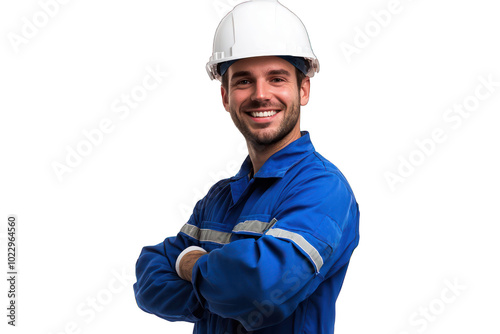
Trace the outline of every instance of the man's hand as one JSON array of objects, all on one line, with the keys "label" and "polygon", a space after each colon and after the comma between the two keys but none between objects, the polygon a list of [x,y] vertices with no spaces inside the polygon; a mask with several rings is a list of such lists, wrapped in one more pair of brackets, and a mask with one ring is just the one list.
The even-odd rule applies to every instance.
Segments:
[{"label": "man's hand", "polygon": [[197,261],[200,257],[207,254],[207,253],[202,251],[194,250],[184,255],[181,260],[179,266],[179,276],[183,279],[187,281],[191,282],[192,278],[192,274],[193,268]]}]

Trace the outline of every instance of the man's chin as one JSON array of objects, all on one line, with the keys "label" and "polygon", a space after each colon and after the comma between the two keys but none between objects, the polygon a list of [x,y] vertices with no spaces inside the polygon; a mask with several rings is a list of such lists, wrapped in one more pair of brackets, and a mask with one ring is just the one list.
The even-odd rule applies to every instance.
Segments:
[{"label": "man's chin", "polygon": [[257,133],[253,132],[248,136],[251,138],[246,138],[255,145],[262,146],[268,146],[280,141],[282,139],[276,131],[258,131]]}]

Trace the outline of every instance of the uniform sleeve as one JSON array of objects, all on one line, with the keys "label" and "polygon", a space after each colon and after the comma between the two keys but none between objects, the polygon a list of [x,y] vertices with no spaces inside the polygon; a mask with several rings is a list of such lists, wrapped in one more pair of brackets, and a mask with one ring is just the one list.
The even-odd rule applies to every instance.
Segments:
[{"label": "uniform sleeve", "polygon": [[[183,250],[190,246],[200,246],[200,243],[190,238],[182,231],[175,237],[166,238],[161,244],[144,247],[136,263],[136,273],[137,281],[133,286],[137,304],[143,311],[154,314],[166,320],[175,321],[197,322],[207,315],[207,311],[200,302],[195,293],[192,284],[180,278],[175,269],[175,265],[177,258]],[[224,181],[222,180],[215,184],[209,191],[206,196],[197,202],[187,225],[198,226],[208,205]]]},{"label": "uniform sleeve", "polygon": [[144,247],[136,263],[136,273],[137,281],[133,286],[136,299],[139,308],[146,312],[154,314],[166,320],[173,321],[182,321],[195,322],[203,317],[205,310],[199,302],[195,295],[191,284],[178,276],[175,270],[175,261],[180,252],[191,245],[180,233],[177,237],[166,238],[163,242],[157,245]]},{"label": "uniform sleeve", "polygon": [[[195,322],[206,316],[206,311],[195,295],[192,284],[180,278],[175,269],[176,259],[183,250],[190,246],[201,246],[181,232],[175,237],[166,238],[163,242],[153,246],[144,247],[136,263],[136,273],[137,281],[133,286],[136,299],[138,305],[143,311],[154,314],[168,321],[180,321]],[[188,222],[196,226],[202,212],[207,196],[197,203],[191,216]]]},{"label": "uniform sleeve", "polygon": [[325,278],[333,275],[332,268],[341,268],[339,261],[348,261],[351,253],[357,244],[357,204],[352,193],[340,177],[332,173],[323,173],[294,184],[290,191],[282,194],[282,200],[274,213],[273,225],[258,237],[234,241],[199,259],[194,268],[193,275],[193,284],[196,295],[204,307],[220,316],[237,320],[249,331],[276,325],[290,316],[300,303],[310,296]]}]

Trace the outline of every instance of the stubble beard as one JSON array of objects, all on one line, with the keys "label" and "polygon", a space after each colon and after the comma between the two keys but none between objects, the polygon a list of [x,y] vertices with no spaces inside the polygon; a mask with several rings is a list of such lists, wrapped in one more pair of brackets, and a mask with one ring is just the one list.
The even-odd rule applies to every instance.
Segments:
[{"label": "stubble beard", "polygon": [[[295,127],[300,117],[300,106],[298,102],[295,102],[291,105],[290,110],[281,109],[280,113],[285,113],[282,121],[276,131],[261,131],[257,134],[252,133],[247,123],[244,122],[233,108],[230,109],[230,114],[233,121],[248,143],[252,144],[254,146],[268,146],[279,142],[285,138]],[[268,106],[256,106],[253,108],[264,108]]]}]

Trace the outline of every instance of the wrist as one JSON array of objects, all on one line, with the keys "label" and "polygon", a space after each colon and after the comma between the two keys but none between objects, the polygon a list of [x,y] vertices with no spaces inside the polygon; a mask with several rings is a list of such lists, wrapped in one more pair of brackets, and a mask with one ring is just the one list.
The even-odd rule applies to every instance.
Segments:
[{"label": "wrist", "polygon": [[177,273],[179,277],[183,278],[181,271],[181,262],[183,257],[189,253],[193,251],[197,251],[207,253],[203,248],[196,246],[190,246],[181,252],[177,258],[175,268]]}]

